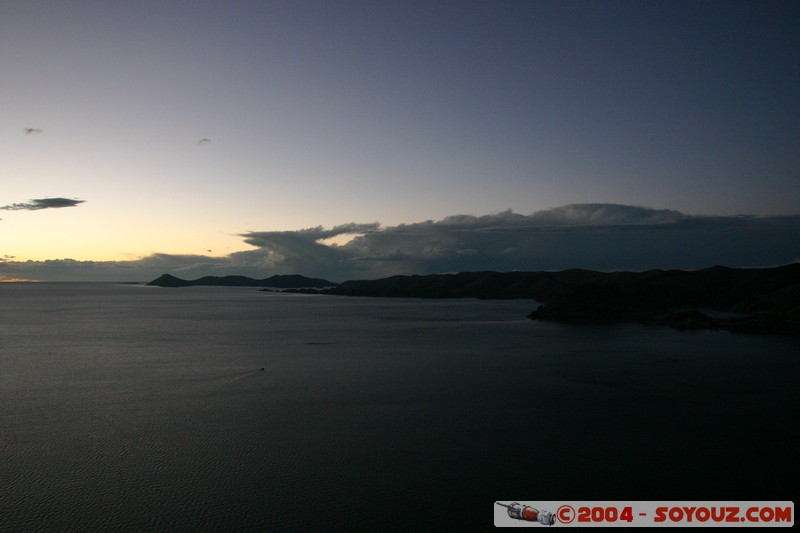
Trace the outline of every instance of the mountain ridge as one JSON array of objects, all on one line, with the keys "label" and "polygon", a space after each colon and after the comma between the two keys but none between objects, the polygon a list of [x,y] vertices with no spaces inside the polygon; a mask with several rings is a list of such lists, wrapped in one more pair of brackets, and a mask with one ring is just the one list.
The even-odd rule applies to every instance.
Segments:
[{"label": "mountain ridge", "polygon": [[652,270],[641,272],[603,272],[579,269],[531,272],[464,272],[455,274],[401,275],[371,280],[351,280],[338,284],[324,280],[295,275],[254,280],[243,276],[209,277],[188,281],[166,274],[148,284],[169,287],[212,285],[267,287],[281,289],[285,292],[368,297],[515,299],[531,299],[543,304],[528,315],[530,319],[572,323],[594,324],[627,322],[667,326],[679,329],[721,329],[733,331],[800,335],[800,262],[773,268],[735,268],[715,266],[699,270]]},{"label": "mountain ridge", "polygon": [[667,326],[679,329],[720,329],[743,332],[786,334],[800,336],[800,262],[773,268],[735,268],[715,266],[699,270],[652,270],[641,272],[602,272],[578,269],[549,272],[478,272],[421,276],[396,276],[375,280],[347,281],[336,287],[319,291],[324,294],[359,296],[443,298],[530,298],[543,304],[527,316],[532,319],[571,323],[595,324],[628,322]]}]

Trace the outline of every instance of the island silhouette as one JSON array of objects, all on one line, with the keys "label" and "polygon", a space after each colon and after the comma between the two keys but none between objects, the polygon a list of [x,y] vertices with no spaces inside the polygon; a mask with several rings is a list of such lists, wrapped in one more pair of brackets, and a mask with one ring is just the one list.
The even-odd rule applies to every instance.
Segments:
[{"label": "island silhouette", "polygon": [[224,276],[208,276],[193,280],[186,280],[167,274],[163,275],[147,284],[151,286],[168,287],[211,286],[248,287],[285,288],[316,288],[335,287],[336,283],[320,278],[311,278],[300,275],[275,275],[261,280],[243,276],[234,275]]}]

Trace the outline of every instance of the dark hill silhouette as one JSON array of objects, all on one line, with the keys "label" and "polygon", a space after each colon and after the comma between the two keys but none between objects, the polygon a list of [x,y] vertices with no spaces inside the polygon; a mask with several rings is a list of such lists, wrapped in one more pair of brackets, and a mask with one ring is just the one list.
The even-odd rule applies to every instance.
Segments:
[{"label": "dark hill silhouette", "polygon": [[574,269],[557,272],[466,272],[455,274],[396,276],[374,280],[359,280],[347,281],[334,288],[322,291],[327,294],[354,296],[407,297],[424,298],[471,298],[494,299],[529,298],[543,301],[544,297],[555,291],[559,291],[562,287],[594,280],[604,275],[598,272]]},{"label": "dark hill silhouette", "polygon": [[[722,329],[747,332],[780,333],[800,335],[800,263],[781,267],[745,269],[717,266],[697,271],[657,270],[642,272],[614,272],[606,273],[584,270],[569,270],[557,272],[471,272],[455,274],[419,276],[396,276],[375,280],[348,281],[336,287],[320,291],[327,294],[358,296],[441,298],[532,298],[544,304],[528,316],[533,319],[580,323],[634,322],[665,325],[682,329]],[[710,310],[730,312],[737,315],[724,315]]]},{"label": "dark hill silhouette", "polygon": [[167,273],[157,278],[146,285],[164,287],[211,286],[259,287],[272,288],[318,288],[333,287],[338,284],[319,278],[310,278],[300,275],[276,275],[259,280],[243,276],[234,275],[221,277],[215,276],[208,276],[193,280],[183,280]]},{"label": "dark hill silhouette", "polygon": [[209,277],[188,281],[166,274],[148,284],[169,287],[212,285],[270,287],[292,292],[353,296],[429,298],[471,298],[494,299],[529,298],[542,304],[528,316],[532,319],[579,323],[633,322],[664,325],[682,329],[725,329],[735,331],[800,335],[800,263],[774,268],[730,268],[718,266],[696,271],[654,270],[643,272],[601,272],[577,269],[554,272],[467,272],[455,274],[396,276],[373,280],[351,280],[338,285],[330,281],[300,276],[274,276],[260,281],[240,276]]}]

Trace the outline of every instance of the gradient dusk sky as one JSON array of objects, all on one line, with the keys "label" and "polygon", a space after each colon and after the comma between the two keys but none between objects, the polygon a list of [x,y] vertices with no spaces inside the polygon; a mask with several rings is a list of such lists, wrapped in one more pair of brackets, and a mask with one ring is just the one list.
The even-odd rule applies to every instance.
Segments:
[{"label": "gradient dusk sky", "polygon": [[[618,231],[635,225],[681,227],[668,242],[690,248],[705,247],[704,254],[673,266],[698,268],[716,262],[752,266],[797,260],[800,249],[800,2],[622,1],[67,1],[1,0],[0,17],[0,279],[150,279],[159,273],[297,273],[348,277],[480,268],[654,268],[667,257],[662,253],[618,263],[588,260],[580,243],[596,243],[585,227],[618,228],[604,234],[618,257],[627,257],[623,243],[654,243],[655,235]],[[707,250],[711,238],[738,239],[752,248]],[[558,261],[544,259],[543,246],[564,246],[571,250]],[[361,234],[347,245],[330,246],[323,239]]]}]

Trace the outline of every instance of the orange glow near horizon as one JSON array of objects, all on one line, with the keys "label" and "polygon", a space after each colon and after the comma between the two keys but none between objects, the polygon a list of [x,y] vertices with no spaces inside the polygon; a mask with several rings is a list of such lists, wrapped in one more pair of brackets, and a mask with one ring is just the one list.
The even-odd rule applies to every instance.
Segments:
[{"label": "orange glow near horizon", "polygon": [[0,275],[0,283],[18,283],[22,282],[27,283],[37,283],[42,281],[40,280],[29,279],[21,278],[13,278]]}]

